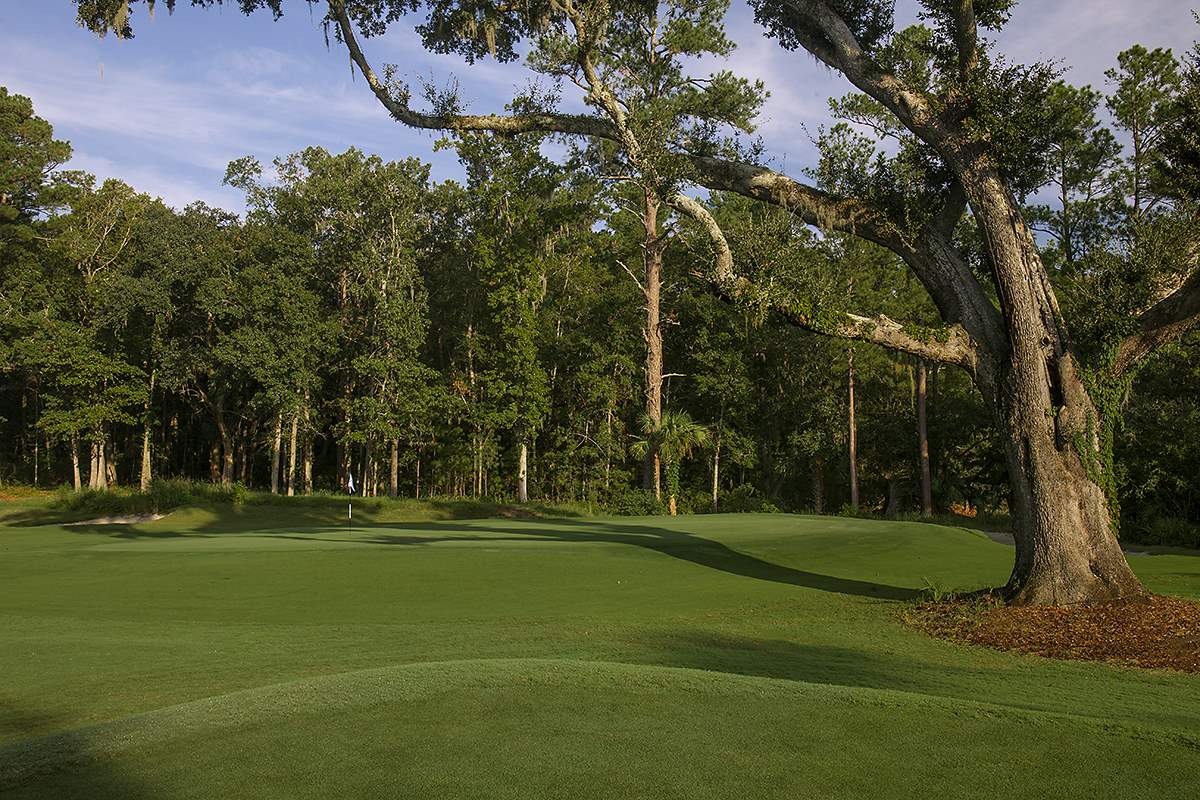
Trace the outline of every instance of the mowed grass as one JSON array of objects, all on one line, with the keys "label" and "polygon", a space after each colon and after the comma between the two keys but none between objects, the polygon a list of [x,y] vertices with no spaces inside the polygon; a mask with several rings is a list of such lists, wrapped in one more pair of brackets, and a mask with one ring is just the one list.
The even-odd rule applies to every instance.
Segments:
[{"label": "mowed grass", "polygon": [[[780,515],[377,522],[353,530],[299,506],[182,510],[156,522],[131,526],[31,526],[26,512],[10,514],[0,540],[0,797],[41,798],[794,798],[1195,797],[1200,781],[1200,676],[1046,660],[929,640],[898,622],[905,602],[925,584],[964,589],[1004,581],[1012,550],[969,531],[921,524]],[[1154,591],[1200,598],[1200,556],[1159,555],[1133,558],[1134,567]]]}]

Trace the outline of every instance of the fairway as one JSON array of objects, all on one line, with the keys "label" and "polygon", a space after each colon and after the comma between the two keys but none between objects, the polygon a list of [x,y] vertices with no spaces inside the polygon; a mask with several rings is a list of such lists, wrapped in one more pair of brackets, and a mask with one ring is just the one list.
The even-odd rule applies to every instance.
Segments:
[{"label": "fairway", "polygon": [[[1041,796],[1193,797],[1200,774],[1200,678],[1046,660],[948,644],[907,630],[896,616],[923,583],[965,588],[1003,580],[1012,551],[973,532],[929,525],[778,515],[639,519],[485,520],[381,524],[355,530],[283,520],[270,508],[241,513],[186,510],[148,525],[0,528],[0,674],[0,797],[309,797],[979,797],[1036,792]],[[1165,554],[1133,560],[1151,589],[1200,596],[1200,557]]]}]

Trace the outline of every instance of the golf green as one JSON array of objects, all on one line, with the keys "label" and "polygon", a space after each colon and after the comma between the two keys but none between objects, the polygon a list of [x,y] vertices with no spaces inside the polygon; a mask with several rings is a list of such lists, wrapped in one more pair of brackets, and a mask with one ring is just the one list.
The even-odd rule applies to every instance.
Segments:
[{"label": "golf green", "polygon": [[[783,515],[374,522],[353,530],[281,506],[220,510],[190,509],[141,525],[40,527],[9,514],[0,544],[0,797],[41,798],[768,798],[1047,797],[1194,798],[1200,785],[1200,676],[1047,660],[936,641],[901,625],[897,615],[922,586],[969,588],[1005,580],[1012,550],[966,530],[922,524]],[[1153,591],[1200,598],[1200,556],[1155,554],[1130,562]]]}]

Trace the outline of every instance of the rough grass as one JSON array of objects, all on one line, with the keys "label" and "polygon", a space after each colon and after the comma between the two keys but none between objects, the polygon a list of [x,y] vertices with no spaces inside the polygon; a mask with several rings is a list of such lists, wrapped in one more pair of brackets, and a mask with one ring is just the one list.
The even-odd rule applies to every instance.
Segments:
[{"label": "rough grass", "polygon": [[[144,526],[29,526],[34,507],[14,508],[0,534],[0,796],[115,798],[236,797],[766,798],[1081,796],[1191,798],[1200,775],[1200,677],[1016,655],[931,639],[900,624],[899,615],[926,584],[963,589],[1004,581],[1012,551],[973,532],[924,524],[783,515],[376,522],[349,534],[320,507],[293,505],[189,508]],[[1200,597],[1200,558],[1183,554],[1135,558],[1134,565],[1153,591]]]}]

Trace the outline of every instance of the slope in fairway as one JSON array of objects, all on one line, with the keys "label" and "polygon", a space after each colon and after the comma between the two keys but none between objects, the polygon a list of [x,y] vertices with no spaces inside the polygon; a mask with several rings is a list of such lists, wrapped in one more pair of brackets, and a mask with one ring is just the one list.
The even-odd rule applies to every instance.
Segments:
[{"label": "slope in fairway", "polygon": [[[1046,796],[1192,797],[1200,777],[1200,678],[1053,661],[951,645],[907,630],[895,619],[904,601],[926,582],[965,588],[1004,580],[1012,551],[971,532],[927,525],[778,515],[542,521],[485,520],[379,525],[358,531],[271,518],[269,509],[236,516],[194,510],[138,527],[0,528],[0,673],[0,797],[929,797]],[[1200,596],[1200,557],[1173,555],[1134,559],[1134,565],[1153,590]]]}]

